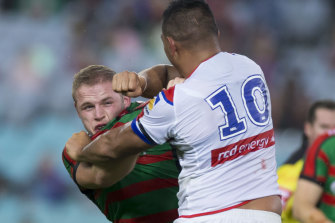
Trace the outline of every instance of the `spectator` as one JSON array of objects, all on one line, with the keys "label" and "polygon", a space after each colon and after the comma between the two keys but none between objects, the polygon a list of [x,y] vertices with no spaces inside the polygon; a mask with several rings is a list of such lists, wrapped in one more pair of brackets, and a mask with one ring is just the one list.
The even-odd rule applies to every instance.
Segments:
[{"label": "spectator", "polygon": [[294,152],[283,165],[278,168],[278,181],[282,195],[282,202],[283,208],[282,219],[283,223],[299,222],[293,218],[292,214],[292,210],[293,200],[295,192],[297,186],[297,182],[303,165],[303,158],[305,155],[307,148],[310,147],[316,138],[327,131],[335,127],[335,101],[327,100],[321,100],[313,103],[310,107],[307,113],[307,116],[304,127],[304,131],[302,139],[302,144],[299,149]]},{"label": "spectator", "polygon": [[335,148],[335,128],[322,135],[317,138],[307,152],[303,169],[298,182],[295,198],[293,205],[293,215],[303,223],[330,223],[335,222],[335,188],[334,184]]}]

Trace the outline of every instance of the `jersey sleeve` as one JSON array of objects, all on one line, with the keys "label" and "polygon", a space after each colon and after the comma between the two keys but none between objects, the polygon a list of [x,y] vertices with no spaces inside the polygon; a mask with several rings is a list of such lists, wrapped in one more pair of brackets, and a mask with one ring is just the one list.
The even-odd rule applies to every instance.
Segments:
[{"label": "jersey sleeve", "polygon": [[70,176],[78,186],[79,186],[76,180],[76,172],[80,162],[78,162],[72,159],[68,155],[66,151],[66,147],[64,147],[62,154],[62,160],[65,167]]},{"label": "jersey sleeve", "polygon": [[144,109],[142,113],[137,116],[132,122],[131,126],[134,132],[145,142],[152,145],[165,143],[168,139],[173,137],[173,127],[175,123],[175,112],[173,99],[174,95],[174,87],[167,90],[162,91],[153,99],[151,99]]},{"label": "jersey sleeve", "polygon": [[307,154],[305,160],[304,166],[300,177],[313,182],[319,185],[323,186],[325,183],[328,173],[329,160],[329,156],[325,142],[328,136],[327,135],[323,135],[318,138],[317,139],[307,151]]}]

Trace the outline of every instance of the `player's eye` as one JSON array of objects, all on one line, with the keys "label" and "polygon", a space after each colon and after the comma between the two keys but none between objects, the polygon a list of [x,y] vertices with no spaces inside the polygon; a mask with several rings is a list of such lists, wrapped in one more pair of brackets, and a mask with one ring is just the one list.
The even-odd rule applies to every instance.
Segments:
[{"label": "player's eye", "polygon": [[83,107],[82,110],[90,110],[94,108],[95,107],[91,105],[87,105]]}]

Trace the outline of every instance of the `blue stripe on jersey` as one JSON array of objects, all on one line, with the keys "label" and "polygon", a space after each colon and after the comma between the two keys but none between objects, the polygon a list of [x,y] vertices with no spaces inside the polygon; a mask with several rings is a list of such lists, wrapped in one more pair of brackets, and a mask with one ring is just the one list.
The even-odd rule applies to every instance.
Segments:
[{"label": "blue stripe on jersey", "polygon": [[164,99],[168,104],[173,105],[173,101],[168,100],[163,90],[162,92],[161,92]]},{"label": "blue stripe on jersey", "polygon": [[140,130],[137,126],[136,122],[136,118],[132,121],[131,126],[131,127],[135,134],[139,136],[145,143],[152,145],[154,145],[154,143],[145,136]]},{"label": "blue stripe on jersey", "polygon": [[154,105],[156,105],[160,100],[159,93],[155,100]]}]

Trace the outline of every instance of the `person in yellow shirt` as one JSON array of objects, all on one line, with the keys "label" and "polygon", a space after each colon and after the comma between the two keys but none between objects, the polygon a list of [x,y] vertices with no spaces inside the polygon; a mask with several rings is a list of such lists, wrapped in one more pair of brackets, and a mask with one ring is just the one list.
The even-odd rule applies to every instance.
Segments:
[{"label": "person in yellow shirt", "polygon": [[303,166],[303,158],[305,154],[307,148],[312,145],[313,141],[319,136],[324,133],[328,130],[335,128],[335,101],[329,100],[320,100],[312,104],[308,111],[306,120],[304,126],[303,138],[301,147],[290,156],[286,162],[279,167],[277,171],[278,177],[278,182],[280,189],[282,193],[282,205],[283,209],[282,214],[282,223],[299,223],[292,215],[292,209],[293,201],[298,179]]}]

